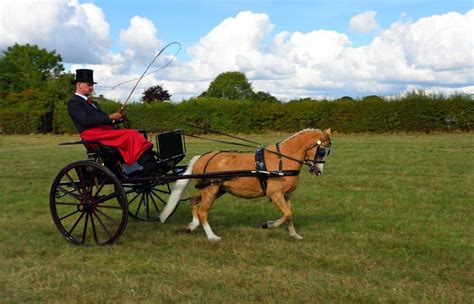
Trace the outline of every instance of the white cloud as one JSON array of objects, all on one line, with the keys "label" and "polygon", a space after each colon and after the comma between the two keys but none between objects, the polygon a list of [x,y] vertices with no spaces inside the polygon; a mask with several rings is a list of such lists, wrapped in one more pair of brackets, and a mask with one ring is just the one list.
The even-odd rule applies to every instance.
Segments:
[{"label": "white cloud", "polygon": [[120,32],[120,38],[121,44],[124,49],[124,54],[131,60],[144,64],[151,61],[151,60],[156,53],[161,44],[158,39],[157,34],[157,30],[152,21],[146,18],[136,16],[131,19],[129,28]]},{"label": "white cloud", "polygon": [[380,28],[379,24],[376,22],[375,17],[377,13],[376,11],[368,11],[363,13],[362,13],[355,16],[351,18],[349,25],[351,30],[357,33],[366,34],[376,30]]},{"label": "white cloud", "polygon": [[263,38],[271,32],[274,26],[270,22],[268,14],[257,14],[248,11],[239,13],[235,18],[227,18],[212,30],[195,45],[188,50],[189,54],[193,58],[188,67],[196,73],[200,73],[203,78],[215,77],[217,73],[230,70],[235,70],[244,69],[253,64],[254,60],[259,58]]},{"label": "white cloud", "polygon": [[[273,33],[274,25],[267,14],[246,11],[224,20],[213,28],[194,45],[188,48],[189,60],[180,62],[176,60],[165,70],[143,79],[132,99],[139,99],[144,88],[161,83],[173,96],[174,100],[196,96],[207,89],[210,82],[220,73],[227,71],[240,71],[246,73],[255,90],[266,91],[280,98],[356,96],[375,94],[395,94],[413,88],[451,92],[472,92],[474,85],[474,9],[464,14],[454,12],[422,18],[413,22],[405,16],[382,31],[375,20],[376,12],[367,12],[351,18],[351,30],[364,33],[377,29],[376,36],[370,44],[354,47],[348,35],[334,31],[318,29],[306,32],[292,32],[284,31]],[[1,0],[0,5],[0,51],[16,43],[37,44],[41,47],[59,52],[66,63],[77,63],[70,66],[70,70],[89,67],[94,69],[97,86],[97,94],[124,101],[135,82],[111,90],[112,86],[127,80],[139,77],[163,43],[158,36],[158,30],[153,21],[144,17],[134,16],[128,27],[120,31],[121,50],[115,53],[110,50],[110,40],[109,25],[101,8],[89,3],[81,4],[76,0],[55,0],[21,1]],[[154,68],[161,66],[171,58],[162,56]],[[174,54],[174,49],[166,52],[169,56]]]},{"label": "white cloud", "polygon": [[404,21],[396,22],[380,34],[368,45],[352,48],[349,36],[334,31],[316,30],[307,33],[295,32],[280,32],[271,37],[273,26],[268,15],[243,12],[232,18],[228,18],[215,27],[194,46],[189,49],[191,59],[187,62],[174,63],[166,72],[161,82],[168,88],[175,98],[199,95],[218,74],[225,71],[234,70],[245,72],[256,90],[268,91],[278,97],[287,99],[305,96],[327,96],[383,94],[393,94],[413,87],[422,88],[446,88],[446,92],[459,90],[465,91],[474,85],[473,35],[465,35],[473,31],[474,10],[463,15],[454,13],[423,18],[414,22]]},{"label": "white cloud", "polygon": [[0,49],[4,50],[15,43],[22,44],[29,43],[38,45],[49,50],[56,50],[62,57],[65,62],[99,62],[104,54],[108,52],[110,41],[108,24],[101,9],[93,4],[81,4],[76,0],[63,1],[59,0],[35,0],[37,1],[1,0],[0,5]]}]

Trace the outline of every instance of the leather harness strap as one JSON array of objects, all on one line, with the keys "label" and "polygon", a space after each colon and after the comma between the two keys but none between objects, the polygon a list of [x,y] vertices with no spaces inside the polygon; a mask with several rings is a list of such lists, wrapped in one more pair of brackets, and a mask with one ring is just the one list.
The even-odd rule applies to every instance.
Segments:
[{"label": "leather harness strap", "polygon": [[[269,177],[270,178],[275,177],[294,176],[298,176],[300,172],[299,170],[282,170],[283,166],[282,162],[282,158],[279,154],[279,171],[268,171],[266,165],[264,155],[265,151],[272,152],[264,148],[260,148],[256,150],[255,157],[255,170],[239,170],[232,173],[234,174],[224,174],[221,176],[217,176],[214,178],[207,179],[204,177],[202,181],[194,187],[198,189],[206,188],[208,186],[216,184],[221,184],[225,181],[245,176],[249,177],[254,176],[258,178],[261,187],[265,196]],[[207,162],[204,168],[203,173],[205,175],[210,162],[216,156],[221,153],[232,152],[236,151],[219,151],[211,156]],[[277,153],[280,153],[278,142],[276,145],[277,149]],[[213,175],[214,172],[209,174]]]},{"label": "leather harness strap", "polygon": [[255,154],[256,168],[256,174],[258,178],[259,182],[264,194],[266,193],[268,175],[259,173],[262,172],[268,172],[266,166],[264,157],[264,153],[265,149],[264,148],[260,148],[258,149],[257,149]]}]

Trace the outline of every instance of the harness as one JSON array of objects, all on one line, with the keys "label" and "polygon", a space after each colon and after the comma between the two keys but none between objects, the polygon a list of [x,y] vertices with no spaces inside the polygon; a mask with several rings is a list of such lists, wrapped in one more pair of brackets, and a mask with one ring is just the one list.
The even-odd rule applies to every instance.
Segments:
[{"label": "harness", "polygon": [[[316,147],[316,151],[312,160],[307,158],[302,161],[281,153],[279,143],[276,143],[276,151],[272,151],[262,147],[258,148],[255,153],[255,170],[241,170],[229,172],[224,172],[216,177],[215,179],[208,179],[204,178],[201,183],[195,186],[198,190],[214,184],[222,184],[223,181],[229,180],[241,177],[257,177],[263,192],[265,195],[269,178],[289,176],[298,176],[301,170],[283,170],[283,164],[282,157],[286,158],[296,162],[310,167],[310,172],[315,171],[316,164],[321,163],[325,163],[325,158],[329,155],[331,144],[324,145],[319,139],[315,144],[306,149],[305,152]],[[265,151],[279,156],[279,160],[278,171],[268,171],[267,168],[264,155]],[[205,174],[211,160],[219,154],[229,152],[234,153],[238,151],[220,151],[211,156],[204,167],[203,174]]]},{"label": "harness", "polygon": [[[225,176],[225,173],[220,177],[213,179],[205,179],[200,183],[195,186],[198,190],[217,183],[221,184],[224,181],[233,179],[241,177],[257,177],[263,192],[265,195],[269,178],[289,176],[298,176],[300,172],[299,170],[282,170],[282,160],[280,155],[279,158],[279,171],[268,171],[266,165],[264,156],[264,152],[269,150],[262,148],[257,148],[255,155],[255,170],[241,170],[232,172],[229,176]],[[205,174],[211,160],[219,154],[229,152],[234,153],[238,151],[219,151],[210,157],[203,169],[203,174]],[[277,143],[277,150],[279,153],[279,147]]]},{"label": "harness", "polygon": [[267,186],[269,178],[273,177],[294,176],[298,176],[300,172],[299,170],[283,170],[283,164],[279,144],[277,142],[276,147],[279,158],[279,167],[278,171],[268,171],[266,165],[264,156],[264,152],[269,150],[264,148],[260,148],[256,150],[255,156],[256,168],[256,175],[258,179],[263,192],[266,193]]}]

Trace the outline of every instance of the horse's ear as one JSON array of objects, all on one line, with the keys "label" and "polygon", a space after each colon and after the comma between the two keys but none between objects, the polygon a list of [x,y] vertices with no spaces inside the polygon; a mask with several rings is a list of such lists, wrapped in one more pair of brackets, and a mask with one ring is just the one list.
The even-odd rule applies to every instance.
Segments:
[{"label": "horse's ear", "polygon": [[327,130],[326,128],[323,132],[323,136],[330,135],[331,135],[331,130],[329,127]]}]

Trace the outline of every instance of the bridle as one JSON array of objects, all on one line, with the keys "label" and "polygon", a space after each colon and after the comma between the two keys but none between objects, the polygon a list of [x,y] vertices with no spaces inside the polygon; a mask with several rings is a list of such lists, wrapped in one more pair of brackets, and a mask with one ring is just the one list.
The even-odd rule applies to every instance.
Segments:
[{"label": "bridle", "polygon": [[[315,171],[317,163],[318,164],[324,164],[328,155],[330,155],[331,147],[331,143],[327,144],[322,144],[321,140],[317,140],[317,142],[305,150],[305,159],[303,160],[303,164],[308,165],[310,168],[310,172],[311,172]],[[306,152],[316,147],[315,152],[315,153],[312,160],[306,157]]]},{"label": "bridle", "polygon": [[[331,143],[323,144],[321,140],[317,140],[315,144],[307,148],[306,148],[304,152],[305,156],[304,160],[299,160],[284,154],[280,153],[279,143],[276,143],[276,147],[277,151],[269,150],[265,148],[267,152],[278,155],[280,157],[279,162],[279,167],[281,171],[282,165],[282,157],[286,158],[301,164],[302,165],[306,165],[310,167],[310,172],[314,172],[316,168],[316,164],[324,164],[327,157],[330,153],[331,147]],[[307,152],[316,147],[315,152],[312,160],[306,157]]]}]

